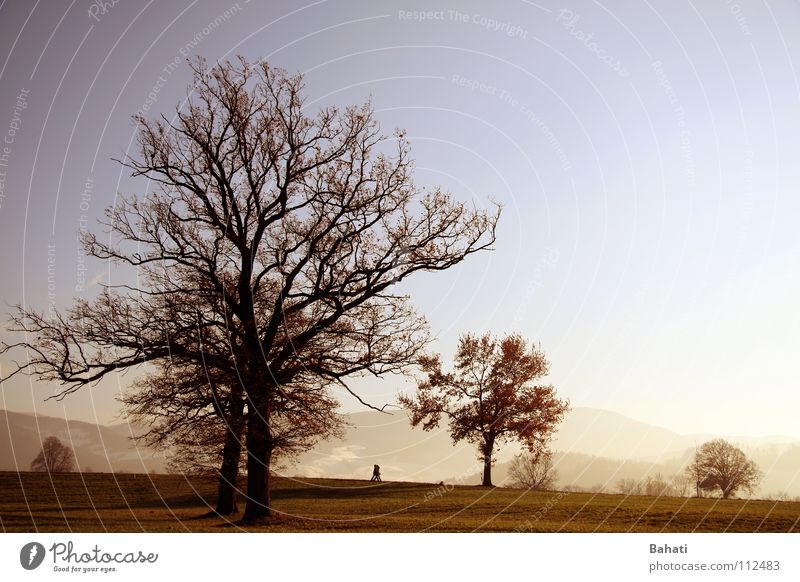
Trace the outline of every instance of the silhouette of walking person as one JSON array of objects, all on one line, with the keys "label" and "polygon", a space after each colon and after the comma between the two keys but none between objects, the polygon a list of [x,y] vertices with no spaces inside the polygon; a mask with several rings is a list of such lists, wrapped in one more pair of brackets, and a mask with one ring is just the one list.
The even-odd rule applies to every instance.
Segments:
[{"label": "silhouette of walking person", "polygon": [[380,473],[380,466],[376,464],[373,467],[373,472],[372,476],[371,481],[375,481],[380,482],[382,481]]}]

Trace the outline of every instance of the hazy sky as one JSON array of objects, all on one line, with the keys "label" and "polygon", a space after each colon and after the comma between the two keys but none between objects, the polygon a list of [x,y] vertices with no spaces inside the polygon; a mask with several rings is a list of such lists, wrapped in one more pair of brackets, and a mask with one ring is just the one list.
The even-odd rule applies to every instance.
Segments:
[{"label": "hazy sky", "polygon": [[[147,182],[131,180],[112,159],[132,150],[134,112],[170,114],[186,95],[188,57],[202,55],[212,61],[240,54],[305,74],[309,111],[325,104],[360,103],[370,96],[385,131],[404,126],[412,142],[419,185],[440,185],[483,206],[491,196],[505,205],[495,252],[474,257],[454,271],[420,276],[405,286],[439,338],[434,348],[451,355],[461,331],[517,331],[540,343],[552,361],[551,383],[575,405],[605,408],[682,432],[800,436],[797,352],[800,342],[800,34],[800,5],[796,2],[677,1],[609,2],[310,2],[168,2],[1,2],[0,9],[0,292],[3,320],[16,301],[43,309],[68,306],[73,296],[96,294],[96,282],[115,278],[114,269],[82,258],[75,237],[81,228],[97,229],[95,221],[118,192],[144,192]],[[134,372],[57,403],[44,403],[54,387],[23,378],[3,384],[1,407],[108,423],[118,413],[114,397]],[[401,381],[362,383],[363,395],[375,403],[392,401]]]}]

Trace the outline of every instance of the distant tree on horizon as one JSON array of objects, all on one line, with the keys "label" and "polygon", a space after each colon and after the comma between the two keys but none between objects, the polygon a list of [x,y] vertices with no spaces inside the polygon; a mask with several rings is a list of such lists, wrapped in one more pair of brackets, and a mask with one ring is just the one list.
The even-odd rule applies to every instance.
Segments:
[{"label": "distant tree on horizon", "polygon": [[618,493],[626,495],[643,495],[643,488],[642,484],[639,480],[631,478],[620,478],[615,485],[615,489]]},{"label": "distant tree on horizon", "polygon": [[461,335],[455,358],[453,372],[444,372],[439,354],[420,358],[420,366],[427,377],[418,384],[415,397],[404,395],[398,401],[411,412],[410,419],[412,426],[422,425],[423,430],[430,430],[438,426],[443,417],[448,420],[451,437],[454,443],[465,440],[476,445],[483,465],[482,486],[492,486],[491,473],[496,445],[511,440],[518,440],[533,454],[545,449],[554,430],[569,408],[568,401],[557,399],[554,386],[535,384],[537,380],[547,375],[549,364],[543,352],[535,346],[529,346],[523,337],[517,334],[508,335],[499,341],[488,333],[479,337],[471,334]]},{"label": "distant tree on horizon", "polygon": [[717,490],[723,499],[727,499],[741,490],[751,493],[755,491],[763,475],[755,463],[747,457],[742,450],[723,439],[715,439],[702,445],[697,451],[694,458],[686,470],[695,483],[697,495],[702,491],[713,492]]},{"label": "distant tree on horizon", "polygon": [[55,436],[49,436],[42,442],[42,449],[30,464],[30,471],[54,473],[55,472],[72,472],[75,468],[75,464],[73,451]]},{"label": "distant tree on horizon", "polygon": [[690,494],[693,482],[690,476],[685,472],[680,472],[673,475],[670,480],[671,487],[674,491],[676,496],[685,497]]},{"label": "distant tree on horizon", "polygon": [[653,475],[648,475],[642,484],[642,487],[644,495],[657,497],[668,496],[674,496],[675,492],[670,482],[660,473],[657,473]]},{"label": "distant tree on horizon", "polygon": [[643,479],[639,480],[632,478],[622,478],[617,481],[615,485],[615,490],[619,493],[626,495],[640,495],[657,497],[670,496],[685,497],[691,483],[689,479],[685,474],[674,475],[667,480],[660,472],[647,476]]}]

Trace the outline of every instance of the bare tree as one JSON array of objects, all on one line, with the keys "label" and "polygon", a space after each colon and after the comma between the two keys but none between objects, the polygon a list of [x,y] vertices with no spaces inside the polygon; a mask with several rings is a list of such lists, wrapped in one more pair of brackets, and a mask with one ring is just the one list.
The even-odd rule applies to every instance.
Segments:
[{"label": "bare tree", "polygon": [[780,491],[768,494],[762,497],[765,500],[771,500],[776,501],[787,502],[792,501],[792,497],[784,491]]},{"label": "bare tree", "polygon": [[677,496],[684,497],[690,494],[694,484],[694,482],[691,477],[684,472],[673,475],[670,481],[673,490]]},{"label": "bare tree", "polygon": [[[492,245],[499,212],[475,209],[437,189],[421,193],[413,183],[409,146],[401,131],[391,141],[382,134],[369,104],[342,110],[328,106],[312,117],[303,108],[302,79],[258,61],[255,65],[241,59],[208,68],[202,60],[193,62],[194,80],[190,97],[172,119],[148,120],[137,117],[139,156],[121,161],[135,176],[146,177],[158,188],[144,197],[121,197],[104,220],[110,236],[85,235],[83,242],[87,254],[139,270],[134,284],[109,287],[93,301],[79,300],[68,311],[49,318],[36,311],[18,309],[11,328],[28,333],[26,341],[1,347],[0,353],[21,347],[32,356],[10,374],[29,373],[64,384],[61,398],[114,372],[148,363],[160,365],[174,357],[237,376],[246,405],[247,499],[243,521],[252,522],[270,516],[269,475],[276,439],[274,419],[290,404],[301,414],[313,416],[332,382],[352,392],[345,380],[355,374],[400,373],[418,357],[428,340],[425,321],[412,310],[407,297],[391,292],[395,284],[418,272],[445,270]],[[326,380],[298,383],[303,374]]]},{"label": "bare tree", "polygon": [[615,485],[616,491],[622,494],[629,495],[643,495],[643,490],[642,483],[636,479],[630,478],[620,478]]},{"label": "bare tree", "polygon": [[657,497],[666,496],[672,496],[675,494],[671,484],[665,479],[661,473],[655,473],[657,474],[647,476],[642,484],[642,488],[644,495]]},{"label": "bare tree", "polygon": [[552,453],[545,449],[532,452],[523,452],[517,455],[512,459],[509,470],[509,475],[514,486],[536,490],[550,490],[554,488],[558,478],[558,474],[553,465]]},{"label": "bare tree", "polygon": [[55,436],[49,436],[43,442],[42,449],[32,462],[30,466],[30,471],[45,472],[71,472],[75,470],[75,463],[73,451]]},{"label": "bare tree", "polygon": [[691,485],[694,489],[695,497],[700,498],[702,497],[703,488],[702,486],[708,475],[708,469],[702,462],[697,449],[694,456],[684,470],[685,473]]},{"label": "bare tree", "polygon": [[746,491],[752,493],[757,487],[763,475],[754,462],[747,458],[744,452],[730,443],[722,439],[715,439],[704,444],[698,449],[692,462],[687,469],[688,474],[694,479],[698,490],[713,492],[718,491],[723,500],[735,495],[739,491]]},{"label": "bare tree", "polygon": [[495,445],[510,439],[519,440],[534,454],[546,447],[552,433],[568,409],[568,402],[557,399],[553,386],[540,385],[533,383],[547,374],[549,366],[544,354],[538,348],[531,346],[519,335],[510,335],[498,341],[487,334],[480,337],[467,334],[461,336],[455,359],[455,371],[444,373],[439,355],[422,357],[419,364],[428,377],[419,384],[415,397],[402,396],[399,401],[411,411],[410,420],[413,426],[421,425],[425,431],[437,427],[442,417],[448,418],[452,442],[466,440],[477,445],[484,468],[482,485],[491,486],[491,470]]}]

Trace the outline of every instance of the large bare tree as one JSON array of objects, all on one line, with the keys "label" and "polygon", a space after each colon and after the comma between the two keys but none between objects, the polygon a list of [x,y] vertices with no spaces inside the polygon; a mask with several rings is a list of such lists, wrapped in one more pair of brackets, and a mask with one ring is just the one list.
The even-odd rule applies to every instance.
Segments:
[{"label": "large bare tree", "polygon": [[701,491],[718,492],[723,499],[727,499],[740,491],[754,492],[762,478],[763,474],[754,462],[748,458],[742,450],[723,439],[715,439],[703,444],[696,452],[692,462],[687,466],[686,473],[694,480],[698,497]]},{"label": "large bare tree", "polygon": [[[134,282],[110,287],[93,300],[78,300],[70,309],[51,318],[32,310],[17,310],[12,326],[32,339],[2,346],[2,352],[24,347],[31,356],[10,374],[30,373],[63,383],[60,398],[115,371],[148,363],[156,365],[178,358],[225,372],[235,369],[246,402],[247,500],[243,520],[250,523],[270,515],[269,470],[276,443],[275,420],[289,405],[312,416],[331,383],[345,384],[349,375],[398,373],[417,358],[427,341],[426,324],[394,286],[416,272],[445,270],[493,244],[499,209],[484,212],[439,190],[420,192],[413,183],[409,144],[400,131],[389,139],[382,133],[369,104],[344,108],[327,107],[312,115],[303,108],[303,79],[270,66],[242,59],[209,67],[200,59],[191,63],[195,78],[188,99],[172,118],[137,119],[139,154],[121,161],[135,176],[146,177],[157,188],[145,196],[122,196],[107,213],[108,237],[86,234],[83,242],[87,254],[138,270]],[[326,381],[297,382],[304,375]]]},{"label": "large bare tree", "polygon": [[476,445],[483,465],[483,486],[492,486],[491,469],[494,462],[495,447],[505,440],[517,440],[524,444],[531,453],[540,453],[546,448],[551,435],[568,409],[568,402],[557,399],[554,387],[535,383],[549,372],[549,364],[543,352],[534,346],[528,346],[524,338],[514,333],[498,340],[487,333],[481,336],[466,334],[461,336],[455,358],[454,371],[444,372],[439,355],[420,358],[421,367],[426,376],[418,385],[416,396],[401,396],[400,401],[411,412],[410,419],[412,426],[422,425],[424,430],[431,430],[437,427],[442,418],[448,420],[452,442],[465,440]]}]

